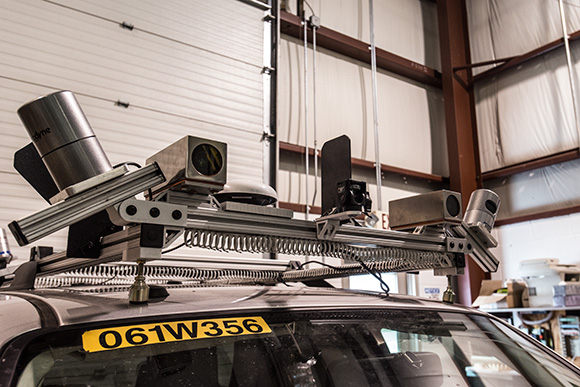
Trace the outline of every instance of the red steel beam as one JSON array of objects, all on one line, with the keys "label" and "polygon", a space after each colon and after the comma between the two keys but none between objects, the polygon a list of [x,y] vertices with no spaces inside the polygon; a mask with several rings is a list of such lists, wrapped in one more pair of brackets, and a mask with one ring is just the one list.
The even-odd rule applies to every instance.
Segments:
[{"label": "red steel beam", "polygon": [[[376,53],[377,67],[389,71],[420,83],[440,88],[441,86],[441,75],[438,71],[419,63],[410,60],[384,50],[377,48]],[[348,36],[328,28],[321,26],[317,31],[317,45],[332,51],[360,61],[370,65],[371,62],[370,45],[364,42]],[[287,12],[280,11],[280,27],[281,33],[303,40],[303,27],[301,19],[297,16]],[[311,33],[309,33],[309,41],[311,41]]]},{"label": "red steel beam", "polygon": [[[307,205],[288,202],[278,202],[278,204],[280,208],[293,210],[294,212],[305,213],[306,213],[306,206]],[[309,213],[314,214],[321,215],[321,207],[317,206],[310,206],[309,211]]]},{"label": "red steel beam", "polygon": [[[539,56],[543,55],[563,46],[564,42],[563,38],[560,38],[536,49],[506,61],[503,65],[498,66],[474,76],[473,82],[478,82],[511,69],[531,60]],[[569,36],[569,40],[572,41],[580,38],[580,31],[576,31]]]},{"label": "red steel beam", "polygon": [[503,219],[499,219],[495,221],[495,227],[529,221],[548,218],[558,216],[562,216],[580,212],[580,206],[573,206],[559,209],[549,210],[531,214],[512,217]]},{"label": "red steel beam", "polygon": [[[388,173],[391,173],[399,175],[403,177],[419,179],[429,183],[447,184],[449,182],[448,178],[433,174],[426,173],[393,166],[381,164],[381,171]],[[305,147],[303,146],[283,142],[279,142],[279,149],[285,151],[303,155],[305,154]],[[356,158],[351,158],[352,165],[364,168],[375,171],[374,162]],[[314,148],[309,148],[309,155],[314,156]]]},{"label": "red steel beam", "polygon": [[[477,139],[473,88],[466,86],[472,83],[471,69],[467,68],[466,71],[454,72],[453,68],[460,68],[471,64],[467,23],[467,14],[464,0],[437,0],[437,4],[442,70],[442,80],[450,175],[450,189],[461,193],[463,200],[463,208],[467,207],[468,200],[472,192],[481,186],[480,170]],[[458,290],[459,302],[465,305],[470,305],[477,296],[482,282],[486,275],[469,256],[466,260],[465,275],[458,276]]]},{"label": "red steel beam", "polygon": [[580,152],[578,148],[543,157],[520,163],[506,167],[482,173],[483,181],[501,177],[505,177],[532,170],[553,165],[564,162],[575,160],[580,158]]}]

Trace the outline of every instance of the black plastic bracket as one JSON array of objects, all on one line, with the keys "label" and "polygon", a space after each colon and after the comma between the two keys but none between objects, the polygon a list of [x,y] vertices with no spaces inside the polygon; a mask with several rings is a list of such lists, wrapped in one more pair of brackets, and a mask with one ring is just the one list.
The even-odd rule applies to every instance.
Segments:
[{"label": "black plastic bracket", "polygon": [[113,224],[110,220],[106,211],[102,211],[93,215],[70,226],[67,241],[67,257],[72,258],[98,258],[102,247],[101,242],[102,237],[122,230],[122,228]]},{"label": "black plastic bracket", "polygon": [[10,285],[8,290],[25,290],[34,289],[34,285],[36,277],[37,271],[37,262],[34,260],[22,264],[18,267],[14,273],[15,276]]}]

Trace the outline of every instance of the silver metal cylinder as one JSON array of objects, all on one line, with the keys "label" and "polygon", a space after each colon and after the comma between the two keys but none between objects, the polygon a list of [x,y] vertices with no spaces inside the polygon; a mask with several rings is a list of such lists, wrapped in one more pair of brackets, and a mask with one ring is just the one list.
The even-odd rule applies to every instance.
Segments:
[{"label": "silver metal cylinder", "polygon": [[2,228],[0,228],[0,259],[2,259],[6,261],[6,263],[10,263],[13,257],[10,250],[8,243],[7,236],[5,230]]},{"label": "silver metal cylinder", "polygon": [[58,188],[62,190],[67,187],[111,170],[111,165],[73,93],[69,91],[60,91],[31,101],[19,108],[18,114]]},{"label": "silver metal cylinder", "polygon": [[487,189],[478,189],[472,193],[463,220],[468,226],[477,225],[477,223],[482,223],[488,231],[491,231],[494,225],[497,214],[500,204],[500,197],[494,192]]}]

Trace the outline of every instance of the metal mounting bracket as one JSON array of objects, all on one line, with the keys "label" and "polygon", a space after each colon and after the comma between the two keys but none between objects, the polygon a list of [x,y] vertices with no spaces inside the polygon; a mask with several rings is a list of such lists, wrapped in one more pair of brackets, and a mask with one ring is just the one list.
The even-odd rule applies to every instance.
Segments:
[{"label": "metal mounting bracket", "polygon": [[315,220],[317,236],[318,239],[327,240],[333,239],[340,226],[341,223],[347,220],[355,218],[363,214],[359,211],[346,211],[339,213],[330,215],[318,218]]}]

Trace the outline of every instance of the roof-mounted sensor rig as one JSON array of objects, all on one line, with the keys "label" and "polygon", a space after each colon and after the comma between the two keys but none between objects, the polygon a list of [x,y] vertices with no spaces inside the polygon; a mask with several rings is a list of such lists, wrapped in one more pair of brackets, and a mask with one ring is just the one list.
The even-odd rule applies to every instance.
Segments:
[{"label": "roof-mounted sensor rig", "polygon": [[[357,218],[369,216],[371,202],[365,183],[352,180],[350,174],[350,140],[344,136],[328,142],[324,147],[340,151],[323,153],[323,216],[313,221],[293,219],[293,211],[269,206],[275,199],[275,191],[238,192],[226,185],[227,147],[225,143],[189,136],[185,137],[150,157],[144,167],[130,171],[127,165],[111,166],[72,92],[62,91],[35,100],[19,108],[19,115],[34,142],[15,153],[15,167],[51,205],[43,210],[11,223],[9,227],[19,244],[26,245],[66,227],[69,231],[66,252],[42,253],[37,249],[31,260],[2,278],[12,288],[31,288],[35,285],[86,283],[86,277],[97,273],[115,276],[117,283],[132,283],[129,292],[130,302],[146,302],[149,297],[149,283],[166,284],[171,283],[207,285],[256,283],[271,284],[294,281],[309,282],[364,273],[401,272],[431,269],[438,275],[462,275],[465,264],[464,254],[470,254],[485,272],[495,272],[499,262],[488,250],[497,245],[491,233],[500,202],[499,197],[490,190],[474,191],[464,216],[459,193],[440,191],[390,202],[391,231],[362,227]],[[247,262],[229,260],[228,269],[208,270],[193,256],[186,267],[177,268],[167,253],[179,238],[184,238],[179,246],[204,248],[224,252],[228,251],[340,258],[343,265],[308,269],[304,263],[272,260],[252,260],[251,268],[244,268]],[[146,200],[134,198],[138,193],[144,193]],[[338,161],[327,157],[343,157]]]}]

